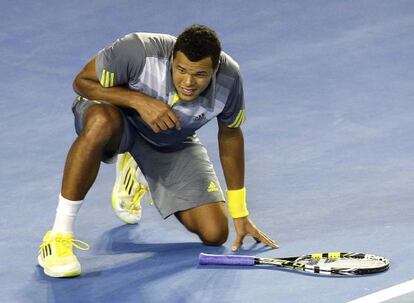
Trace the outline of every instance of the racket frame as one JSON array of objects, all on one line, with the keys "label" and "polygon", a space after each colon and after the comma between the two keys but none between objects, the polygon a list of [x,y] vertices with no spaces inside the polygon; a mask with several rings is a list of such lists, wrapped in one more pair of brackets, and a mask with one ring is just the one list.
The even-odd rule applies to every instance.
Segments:
[{"label": "racket frame", "polygon": [[[383,272],[389,268],[390,262],[386,259],[382,257],[374,255],[361,253],[337,252],[328,252],[326,253],[319,253],[293,257],[277,258],[265,258],[252,256],[232,255],[213,255],[201,253],[199,257],[199,264],[204,265],[240,265],[245,266],[264,265],[268,265],[316,274],[333,275],[362,275]],[[318,262],[324,259],[326,264],[340,259],[363,260],[375,260],[382,264],[381,266],[371,267],[341,267],[317,266]],[[304,264],[305,259],[306,260],[310,261],[310,264]]]}]

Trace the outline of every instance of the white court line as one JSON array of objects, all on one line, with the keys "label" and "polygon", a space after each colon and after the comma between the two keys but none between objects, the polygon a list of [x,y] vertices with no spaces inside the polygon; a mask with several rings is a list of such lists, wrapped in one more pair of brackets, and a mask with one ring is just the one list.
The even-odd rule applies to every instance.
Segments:
[{"label": "white court line", "polygon": [[347,302],[348,303],[380,303],[394,298],[414,291],[414,280],[410,280],[410,281],[405,282],[391,287],[377,292],[357,299]]}]

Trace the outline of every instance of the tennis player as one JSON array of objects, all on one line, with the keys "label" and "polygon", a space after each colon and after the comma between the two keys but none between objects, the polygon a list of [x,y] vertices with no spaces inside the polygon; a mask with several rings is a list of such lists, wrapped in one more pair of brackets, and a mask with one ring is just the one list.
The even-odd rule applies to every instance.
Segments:
[{"label": "tennis player", "polygon": [[227,206],[234,223],[237,236],[232,246],[234,252],[240,248],[244,238],[248,235],[273,248],[278,248],[276,243],[256,227],[250,218],[246,203],[246,189],[244,185],[244,144],[241,126],[245,119],[245,110],[242,81],[238,64],[228,55],[221,50],[221,45],[216,33],[205,25],[192,25],[183,31],[178,38],[165,34],[133,33],[117,40],[112,44],[98,52],[80,72],[74,80],[73,87],[78,96],[73,104],[77,137],[67,155],[60,195],[53,228],[45,234],[39,252],[38,260],[46,275],[54,277],[67,277],[79,275],[81,271],[80,263],[73,253],[73,246],[82,250],[88,249],[89,245],[73,237],[73,224],[85,197],[97,176],[101,161],[108,163],[117,161],[117,176],[112,195],[112,205],[117,215],[126,223],[136,224],[141,217],[141,202],[146,199],[153,202],[163,218],[173,215],[191,232],[196,233],[205,245],[221,245],[226,242],[228,235],[228,222],[224,196],[212,164],[195,131],[213,119],[217,118],[219,152],[227,187]]}]

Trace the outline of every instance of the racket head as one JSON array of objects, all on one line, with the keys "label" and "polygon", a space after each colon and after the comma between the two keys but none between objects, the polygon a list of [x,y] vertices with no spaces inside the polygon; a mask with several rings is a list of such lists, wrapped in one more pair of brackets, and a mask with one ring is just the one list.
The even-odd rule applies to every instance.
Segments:
[{"label": "racket head", "polygon": [[261,264],[273,265],[317,274],[338,275],[362,275],[382,272],[388,269],[390,264],[389,260],[383,257],[371,254],[342,252],[327,252],[325,253],[319,253],[296,257],[275,259],[269,258],[258,258],[258,263]]}]

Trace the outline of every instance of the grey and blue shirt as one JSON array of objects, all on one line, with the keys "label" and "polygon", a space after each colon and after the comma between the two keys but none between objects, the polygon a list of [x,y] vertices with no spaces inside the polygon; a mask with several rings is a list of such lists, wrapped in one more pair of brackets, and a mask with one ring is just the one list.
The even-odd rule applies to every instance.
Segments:
[{"label": "grey and blue shirt", "polygon": [[132,109],[122,109],[128,119],[143,138],[155,148],[160,150],[171,151],[183,148],[186,140],[194,135],[196,130],[215,117],[222,123],[229,127],[234,128],[240,127],[245,119],[245,111],[242,80],[238,64],[226,53],[222,52],[220,58],[219,69],[212,79],[209,85],[199,97],[190,102],[177,100],[177,96],[172,78],[172,55],[176,37],[164,34],[142,33],[131,33],[120,39],[98,52],[96,59],[96,72],[102,87],[125,86],[162,101],[171,106],[180,121],[181,130],[171,129],[156,133],[144,122],[136,111]]}]

